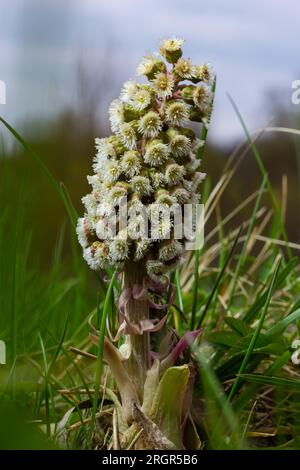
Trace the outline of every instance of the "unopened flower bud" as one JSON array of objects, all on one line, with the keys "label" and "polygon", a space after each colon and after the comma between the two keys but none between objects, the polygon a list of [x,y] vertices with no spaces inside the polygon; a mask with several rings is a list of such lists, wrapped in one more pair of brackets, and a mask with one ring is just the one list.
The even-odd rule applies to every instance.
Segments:
[{"label": "unopened flower bud", "polygon": [[184,100],[186,102],[190,104],[194,104],[193,95],[195,87],[192,85],[188,85],[190,86],[185,86],[181,91],[181,96]]}]

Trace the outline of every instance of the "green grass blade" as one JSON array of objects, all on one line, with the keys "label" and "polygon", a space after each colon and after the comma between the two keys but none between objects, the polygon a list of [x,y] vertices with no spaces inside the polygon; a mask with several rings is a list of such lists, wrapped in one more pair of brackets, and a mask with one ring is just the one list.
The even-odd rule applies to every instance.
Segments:
[{"label": "green grass blade", "polygon": [[208,311],[210,305],[212,301],[220,283],[222,279],[226,269],[233,255],[239,239],[243,227],[241,227],[233,243],[229,253],[221,270],[218,276],[215,284],[214,287],[211,292],[205,307],[201,315],[200,319],[198,323],[197,328],[199,328],[202,324]]},{"label": "green grass blade", "polygon": [[[214,417],[218,422],[211,423],[211,429],[208,429],[208,437],[214,449],[225,449],[232,448],[236,449],[240,447],[240,434],[239,424],[231,405],[227,400],[223,390],[214,372],[208,359],[203,352],[196,352],[195,356],[201,370],[199,370],[204,390],[206,406],[209,408],[212,406],[213,414],[216,413]],[[229,443],[227,442],[225,433],[229,431],[230,435]],[[226,426],[222,426],[222,422],[225,417]],[[209,409],[208,410],[209,415],[211,414]],[[192,350],[196,350],[193,346]],[[220,434],[220,428],[222,431]]]},{"label": "green grass blade", "polygon": [[[197,307],[198,303],[198,298],[199,276],[199,261],[201,250],[197,249],[194,255],[194,275],[193,296],[193,300],[190,327],[193,331],[195,324]],[[196,157],[199,159],[202,159],[204,153],[206,141],[207,140],[208,128],[207,126],[203,126],[201,136],[202,145],[198,148]],[[210,117],[212,112],[215,94],[216,86],[216,76],[212,88],[212,100],[210,106]]]},{"label": "green grass blade", "polygon": [[277,215],[283,237],[286,244],[286,247],[289,258],[292,258],[291,250],[289,246],[289,242],[285,226],[283,221],[282,216],[278,202],[269,178],[263,163],[262,159],[258,150],[248,130],[240,112],[235,102],[228,92],[227,94],[230,102],[234,109],[241,124],[250,146],[257,162],[259,168],[263,177],[266,178],[266,183],[276,215]]},{"label": "green grass blade", "polygon": [[1,117],[0,116],[0,120],[22,146],[26,152],[36,163],[40,168],[42,171],[46,176],[56,191],[60,194],[60,188],[59,184],[54,177],[50,171],[44,163],[33,150],[26,142],[16,130],[6,121]]},{"label": "green grass blade", "polygon": [[180,311],[184,313],[184,306],[183,301],[181,288],[180,283],[180,273],[179,269],[177,269],[175,275],[176,295],[177,293],[178,306],[180,310]]},{"label": "green grass blade", "polygon": [[299,320],[300,316],[300,308],[295,311],[291,313],[286,317],[282,320],[278,322],[271,328],[266,332],[266,335],[271,336],[276,336],[281,335],[286,328],[291,324]]},{"label": "green grass blade", "polygon": [[98,348],[96,365],[95,388],[93,400],[93,405],[90,424],[89,431],[89,446],[91,449],[92,440],[92,436],[94,428],[99,396],[99,391],[101,380],[103,365],[103,357],[104,341],[106,329],[106,320],[110,303],[110,299],[116,275],[116,271],[115,271],[110,281],[107,291],[105,299],[101,318],[100,331],[98,344]]},{"label": "green grass blade", "polygon": [[[239,413],[244,407],[248,405],[251,400],[259,390],[260,386],[256,383],[252,383],[252,384],[244,389],[236,399],[233,404],[234,410]],[[267,369],[264,374],[266,376],[271,376],[276,373],[286,364],[290,361],[291,357],[291,351],[286,351],[283,355],[277,358]]]},{"label": "green grass blade", "polygon": [[256,344],[257,340],[259,336],[264,322],[269,306],[273,292],[274,285],[278,275],[281,259],[277,265],[269,287],[265,304],[263,310],[256,328],[254,332],[248,348],[245,355],[241,365],[239,371],[238,375],[231,388],[230,392],[228,396],[228,401],[231,401],[240,383],[240,375],[244,373],[245,370]]},{"label": "green grass blade", "polygon": [[282,388],[285,390],[294,390],[300,393],[300,383],[299,379],[284,378],[280,377],[272,376],[268,376],[261,374],[240,374],[240,377],[244,380],[254,382],[261,385],[269,386],[273,386],[278,388]]},{"label": "green grass blade", "polygon": [[69,197],[66,197],[66,188],[62,189],[61,185],[60,185],[51,172],[45,164],[34,151],[31,147],[21,136],[7,121],[0,117],[0,120],[16,139],[22,146],[26,152],[36,163],[47,178],[55,190],[62,200],[70,217],[73,226],[73,216],[70,215],[74,209],[72,205],[72,210],[70,213],[70,201]]},{"label": "green grass blade", "polygon": [[45,399],[46,422],[46,428],[47,436],[50,437],[51,430],[50,423],[50,407],[48,383],[48,369],[49,371],[46,352],[43,340],[41,335],[40,333],[38,334],[41,347],[44,364],[44,379],[45,385],[44,392],[42,395]]},{"label": "green grass blade", "polygon": [[[267,292],[264,291],[264,288],[262,288],[261,292],[257,299],[247,312],[243,316],[243,320],[247,323],[251,323],[265,303],[267,295]],[[280,288],[285,281],[289,274],[293,272],[295,268],[298,263],[298,259],[295,257],[289,261],[279,274],[274,287],[277,289]]]},{"label": "green grass blade", "polygon": [[67,314],[66,318],[65,323],[61,337],[59,341],[59,343],[56,349],[52,360],[50,364],[47,372],[48,376],[50,376],[57,359],[62,349],[66,334],[68,325],[69,318],[69,314]]},{"label": "green grass blade", "polygon": [[73,226],[73,228],[76,228],[78,218],[78,214],[72,202],[68,191],[64,183],[62,181],[60,184],[61,194],[63,201],[68,213],[71,222]]},{"label": "green grass blade", "polygon": [[256,200],[255,205],[251,218],[249,226],[247,231],[245,240],[242,249],[241,253],[239,257],[234,275],[231,285],[230,289],[229,298],[227,304],[229,310],[229,308],[235,291],[235,287],[240,273],[245,263],[246,259],[246,252],[249,241],[254,228],[256,217],[260,204],[262,197],[266,184],[267,178],[265,174]]},{"label": "green grass blade", "polygon": [[199,266],[200,250],[196,250],[195,252],[194,259],[194,274],[193,295],[193,300],[190,327],[193,331],[195,324],[197,307],[198,303],[198,296],[199,276]]}]

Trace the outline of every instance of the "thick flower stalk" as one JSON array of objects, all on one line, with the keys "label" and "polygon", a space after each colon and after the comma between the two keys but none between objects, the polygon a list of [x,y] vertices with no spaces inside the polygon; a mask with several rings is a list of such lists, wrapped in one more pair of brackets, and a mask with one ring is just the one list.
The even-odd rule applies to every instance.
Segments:
[{"label": "thick flower stalk", "polygon": [[[118,337],[125,332],[126,340],[122,348],[122,360],[126,360],[126,370],[135,386],[135,396],[131,398],[143,403],[144,387],[149,370],[153,364],[149,335],[161,328],[166,320],[166,312],[168,305],[166,293],[170,291],[166,275],[175,269],[184,257],[185,235],[176,236],[176,217],[174,213],[169,217],[164,216],[164,211],[174,207],[183,218],[185,204],[197,204],[200,199],[200,185],[205,175],[199,171],[200,162],[196,154],[202,143],[190,127],[192,121],[208,126],[211,109],[213,74],[210,64],[195,65],[189,60],[182,57],[183,39],[174,38],[163,41],[160,46],[160,54],[145,56],[137,69],[137,74],[146,78],[147,82],[128,81],[124,85],[119,98],[112,102],[108,111],[113,134],[106,138],[96,139],[96,155],[93,166],[94,174],[87,177],[93,191],[82,199],[85,209],[84,217],[78,220],[77,232],[85,260],[93,270],[101,271],[111,267],[116,268],[123,276],[123,291],[119,302],[120,322]],[[125,200],[126,204],[125,224],[119,223]],[[174,364],[176,359],[172,359],[169,365]]]}]

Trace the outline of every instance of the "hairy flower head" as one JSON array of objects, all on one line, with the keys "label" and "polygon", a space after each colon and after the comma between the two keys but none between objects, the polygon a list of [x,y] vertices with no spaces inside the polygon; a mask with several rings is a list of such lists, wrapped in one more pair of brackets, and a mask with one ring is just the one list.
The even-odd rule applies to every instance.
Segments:
[{"label": "hairy flower head", "polygon": [[140,172],[142,164],[141,161],[140,153],[139,152],[134,150],[130,150],[130,151],[125,152],[122,158],[121,162],[121,166],[122,170],[125,174],[127,176],[131,178],[135,175],[136,175]]},{"label": "hairy flower head", "polygon": [[165,175],[168,183],[172,186],[172,185],[176,185],[178,183],[182,180],[185,173],[185,171],[184,166],[176,164],[177,163],[172,163],[167,166]]},{"label": "hairy flower head", "polygon": [[91,246],[83,250],[83,255],[89,266],[94,270],[106,269],[110,265],[109,254],[109,248],[106,242],[95,241]]},{"label": "hairy flower head", "polygon": [[146,263],[146,270],[150,277],[155,276],[161,276],[164,272],[164,263],[158,260],[152,259],[154,260],[148,260]]},{"label": "hairy flower head", "polygon": [[190,198],[190,194],[185,188],[181,187],[178,187],[173,190],[172,194],[178,203],[183,204],[187,203],[188,202]]},{"label": "hairy flower head", "polygon": [[121,173],[121,168],[119,162],[115,160],[109,160],[103,169],[103,180],[111,183],[118,181],[118,179]]},{"label": "hairy flower head", "polygon": [[149,164],[149,165],[154,167],[162,165],[167,159],[168,157],[169,150],[168,145],[163,143],[162,141],[158,139],[154,139],[147,144],[145,153],[144,157],[144,161]]},{"label": "hairy flower head", "polygon": [[177,202],[176,198],[172,195],[171,195],[169,191],[160,189],[162,190],[157,191],[156,194],[156,198],[155,203],[161,205],[171,206]]},{"label": "hairy flower head", "polygon": [[151,95],[149,91],[145,88],[141,88],[135,92],[130,101],[130,103],[134,109],[141,111],[148,107],[150,105],[151,101]]},{"label": "hairy flower head", "polygon": [[165,57],[167,61],[171,63],[175,63],[182,55],[182,49],[181,49],[184,43],[184,39],[174,37],[174,38],[167,39],[163,40],[160,44],[160,53]]},{"label": "hairy flower head", "polygon": [[166,70],[166,66],[163,61],[153,55],[149,55],[144,57],[140,63],[137,68],[137,74],[140,75],[145,75],[149,80],[153,79],[156,73],[161,72],[165,72]]},{"label": "hairy flower head", "polygon": [[134,188],[134,191],[143,196],[151,194],[153,190],[151,186],[150,181],[147,177],[141,176],[134,176],[131,181]]},{"label": "hairy flower head", "polygon": [[110,203],[114,207],[119,204],[121,198],[123,198],[127,196],[128,190],[128,185],[125,184],[121,182],[117,182],[111,189],[108,194],[108,198]]},{"label": "hairy flower head", "polygon": [[152,138],[157,136],[162,128],[162,122],[158,113],[154,111],[149,111],[143,116],[141,118],[138,123],[138,129],[139,131],[143,136]]},{"label": "hairy flower head", "polygon": [[197,65],[193,66],[192,69],[192,80],[196,82],[205,82],[211,86],[213,82],[215,77],[213,69],[211,64],[207,63],[209,64]]},{"label": "hairy flower head", "polygon": [[143,259],[146,254],[149,250],[151,246],[152,242],[150,239],[141,239],[143,240],[138,240],[136,243],[134,259],[135,261],[139,261]]},{"label": "hairy flower head", "polygon": [[120,127],[124,122],[124,106],[122,102],[118,99],[115,99],[111,104],[109,108],[109,117],[111,124],[111,128],[113,132],[118,132],[118,131]]},{"label": "hairy flower head", "polygon": [[155,172],[150,173],[151,182],[154,189],[163,188],[166,186],[167,182],[166,178],[164,174],[156,170]]},{"label": "hairy flower head", "polygon": [[158,98],[166,98],[172,95],[173,90],[174,86],[174,79],[171,74],[165,73],[157,73],[154,78],[152,82],[153,86],[153,88]]},{"label": "hairy flower head", "polygon": [[160,218],[156,221],[153,221],[151,225],[151,236],[157,240],[160,240],[169,239],[171,235],[171,231],[173,226],[173,222],[171,218]]},{"label": "hairy flower head", "polygon": [[172,239],[174,240],[167,240],[162,242],[159,249],[159,259],[163,262],[172,260],[178,256],[183,252],[183,247],[181,243],[177,240]]},{"label": "hairy flower head", "polygon": [[119,236],[115,238],[110,242],[110,256],[113,262],[120,262],[124,261],[128,258],[129,252],[129,244],[127,238],[120,236]]},{"label": "hairy flower head", "polygon": [[90,193],[82,198],[82,202],[88,214],[92,216],[96,215],[99,201],[98,202],[98,197],[97,193]]},{"label": "hairy flower head", "polygon": [[91,238],[92,232],[90,225],[86,217],[82,218],[79,218],[77,224],[76,231],[80,245],[81,245],[83,249],[87,247],[89,243],[89,239]]},{"label": "hairy flower head", "polygon": [[129,123],[124,123],[120,125],[118,130],[118,134],[120,138],[124,144],[128,149],[135,149],[136,147],[137,141],[136,126],[131,122]]},{"label": "hairy flower head", "polygon": [[168,124],[174,125],[178,125],[179,126],[183,124],[188,120],[189,114],[189,109],[187,105],[183,102],[177,101],[173,101],[168,104],[165,109],[165,118]]},{"label": "hairy flower head", "polygon": [[210,86],[203,84],[202,85],[195,87],[193,94],[193,100],[196,106],[201,110],[206,110],[209,106],[212,98]]},{"label": "hairy flower head", "polygon": [[190,152],[191,148],[191,142],[189,138],[183,135],[179,134],[176,135],[170,139],[170,141],[169,145],[171,154],[176,157],[183,157],[187,155]]},{"label": "hairy flower head", "polygon": [[125,82],[121,91],[120,98],[124,103],[130,103],[132,99],[135,94],[139,89],[139,85],[136,81],[132,80],[130,80]]},{"label": "hairy flower head", "polygon": [[180,58],[177,62],[174,67],[174,71],[177,76],[182,79],[188,79],[192,78],[194,70],[191,61],[187,59]]}]

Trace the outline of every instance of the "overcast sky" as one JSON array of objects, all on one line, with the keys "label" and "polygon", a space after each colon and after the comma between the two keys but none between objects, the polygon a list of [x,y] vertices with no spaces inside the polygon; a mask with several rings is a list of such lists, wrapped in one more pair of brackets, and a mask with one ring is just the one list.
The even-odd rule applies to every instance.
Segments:
[{"label": "overcast sky", "polygon": [[253,130],[267,123],[272,117],[268,112],[270,107],[265,94],[269,90],[279,90],[285,103],[290,104],[291,82],[300,78],[299,45],[300,0],[252,0],[247,2],[239,0],[84,0],[0,0],[0,80],[6,81],[7,93],[7,105],[0,105],[0,114],[18,126],[27,117],[48,115],[58,112],[68,104],[76,102],[76,90],[77,70],[79,59],[83,62],[89,76],[96,79],[107,72],[111,86],[101,107],[104,112],[113,93],[117,94],[124,80],[133,77],[139,60],[144,53],[156,50],[160,39],[174,35],[186,38],[185,54],[197,63],[210,62],[214,65],[218,78],[215,112],[211,128],[211,136],[220,142],[241,136],[242,130],[226,96],[227,91],[233,96],[249,126]]}]

